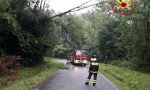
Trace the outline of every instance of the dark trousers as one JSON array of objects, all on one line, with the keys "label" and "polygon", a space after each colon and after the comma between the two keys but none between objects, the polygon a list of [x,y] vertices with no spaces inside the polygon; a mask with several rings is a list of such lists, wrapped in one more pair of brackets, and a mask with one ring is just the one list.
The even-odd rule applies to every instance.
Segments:
[{"label": "dark trousers", "polygon": [[93,84],[94,82],[96,84],[97,77],[97,73],[93,73],[89,72],[89,75],[86,82],[89,83],[92,76],[93,74],[94,76]]}]

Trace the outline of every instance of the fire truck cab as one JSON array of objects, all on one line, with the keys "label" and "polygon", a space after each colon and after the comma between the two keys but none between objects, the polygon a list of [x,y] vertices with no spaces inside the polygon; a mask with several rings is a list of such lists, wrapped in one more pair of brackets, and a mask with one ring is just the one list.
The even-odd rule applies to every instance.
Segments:
[{"label": "fire truck cab", "polygon": [[88,58],[87,53],[87,51],[85,50],[77,50],[73,51],[73,52],[70,58],[70,62],[74,64],[78,64],[86,66]]}]

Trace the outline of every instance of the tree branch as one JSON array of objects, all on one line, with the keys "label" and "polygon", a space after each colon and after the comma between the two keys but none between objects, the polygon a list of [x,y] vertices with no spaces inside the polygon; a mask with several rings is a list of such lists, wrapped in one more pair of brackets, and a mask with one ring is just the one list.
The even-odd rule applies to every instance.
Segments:
[{"label": "tree branch", "polygon": [[78,6],[64,12],[53,16],[51,17],[54,18],[59,16],[63,16],[63,15],[71,12],[75,12],[89,7],[100,4],[102,4],[106,1],[99,2],[95,4],[87,5],[89,6],[82,6],[84,5],[94,0],[90,0]]}]

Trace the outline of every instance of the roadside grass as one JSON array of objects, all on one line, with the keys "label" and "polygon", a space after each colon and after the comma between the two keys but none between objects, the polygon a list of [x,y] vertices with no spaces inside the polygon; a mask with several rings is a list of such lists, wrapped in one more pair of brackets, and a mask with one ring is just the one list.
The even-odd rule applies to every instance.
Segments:
[{"label": "roadside grass", "polygon": [[107,65],[107,66],[104,64],[100,64],[100,72],[101,72],[108,78],[112,81],[122,90],[150,90],[150,74],[146,73],[142,73],[137,71],[134,71],[126,67],[120,67],[112,65]]},{"label": "roadside grass", "polygon": [[34,87],[35,87],[42,81],[49,76],[53,75],[53,73],[54,75],[56,71],[61,68],[64,68],[64,65],[62,63],[51,61],[50,58],[45,58],[45,63],[37,66],[36,67],[28,68],[30,67],[25,67],[21,69],[17,70],[13,70],[12,72],[16,72],[18,79],[14,81],[10,80],[9,81],[9,76],[6,76],[2,78],[0,78],[0,85],[1,83],[0,88],[2,90],[29,90],[33,88]]}]

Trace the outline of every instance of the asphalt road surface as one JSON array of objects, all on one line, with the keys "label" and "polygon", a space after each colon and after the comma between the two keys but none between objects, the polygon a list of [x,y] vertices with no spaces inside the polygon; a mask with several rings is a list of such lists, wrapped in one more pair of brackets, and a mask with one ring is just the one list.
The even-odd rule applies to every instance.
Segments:
[{"label": "asphalt road surface", "polygon": [[56,74],[51,77],[47,78],[46,80],[41,83],[41,84],[40,86],[33,90],[119,90],[114,84],[107,79],[100,73],[99,73],[97,81],[97,85],[95,86],[92,85],[93,76],[91,79],[89,86],[87,86],[84,84],[88,75],[88,70],[89,66],[76,66],[70,65],[69,69],[67,69],[59,70]]}]

